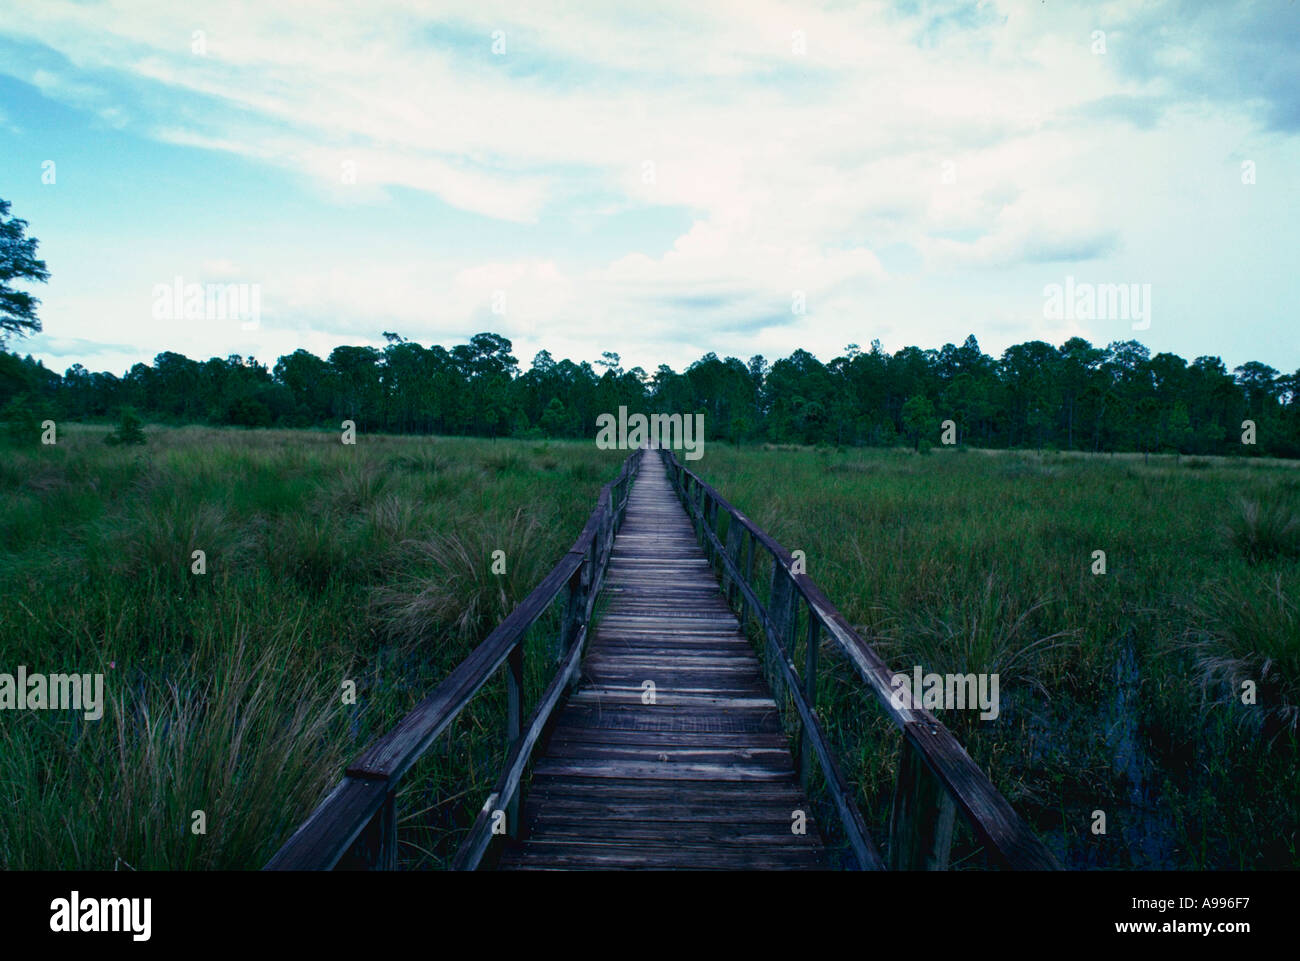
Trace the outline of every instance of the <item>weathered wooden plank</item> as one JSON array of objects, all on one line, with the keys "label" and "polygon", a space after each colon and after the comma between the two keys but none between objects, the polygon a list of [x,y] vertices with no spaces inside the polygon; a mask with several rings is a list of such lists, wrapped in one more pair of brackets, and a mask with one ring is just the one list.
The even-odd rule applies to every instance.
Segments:
[{"label": "weathered wooden plank", "polygon": [[929,771],[919,753],[906,738],[902,742],[890,822],[890,867],[894,870],[947,870],[954,826],[955,804],[937,778]]},{"label": "weathered wooden plank", "polygon": [[751,646],[743,642],[732,640],[704,643],[697,641],[681,642],[671,639],[647,639],[635,641],[621,639],[602,643],[599,654],[594,656],[592,667],[625,670],[635,669],[643,662],[663,670],[697,674],[703,671],[721,671],[752,670],[758,663]]},{"label": "weathered wooden plank", "polygon": [[801,805],[780,802],[744,801],[738,804],[724,804],[672,799],[657,799],[650,801],[622,799],[606,802],[599,797],[578,802],[564,797],[547,797],[542,807],[526,807],[524,817],[530,837],[536,833],[538,825],[560,820],[569,820],[594,825],[592,831],[601,836],[617,836],[621,825],[642,823],[671,824],[688,827],[709,824],[768,824],[776,831],[789,832]]},{"label": "weathered wooden plank", "polygon": [[[794,763],[780,725],[780,712],[760,674],[760,663],[720,589],[705,548],[722,562],[720,545],[702,547],[662,468],[647,462],[629,499],[626,520],[611,552],[601,616],[594,629],[579,688],[560,711],[544,751],[536,760],[523,818],[527,836],[504,852],[500,866],[510,868],[777,869],[826,866],[817,826],[806,819],[809,804],[796,785]],[[742,528],[738,526],[726,558],[734,568]],[[790,828],[797,810],[810,832],[796,836]],[[699,524],[716,532],[719,516],[715,511]],[[646,704],[644,681],[654,681],[654,703]]]},{"label": "weathered wooden plank", "polygon": [[775,702],[766,692],[760,697],[731,695],[722,691],[685,692],[672,689],[656,690],[654,704],[645,704],[644,693],[640,686],[621,688],[588,686],[579,690],[570,700],[576,705],[595,704],[602,706],[629,704],[640,705],[654,709],[675,707],[713,709],[727,711],[750,709],[775,710]]},{"label": "weathered wooden plank", "polygon": [[387,782],[345,777],[287,841],[265,867],[269,870],[330,870],[341,860],[353,843],[383,806],[389,792]]},{"label": "weathered wooden plank", "polygon": [[669,670],[674,663],[689,664],[701,669],[726,670],[733,667],[757,670],[758,663],[752,654],[721,654],[711,651],[707,653],[683,650],[679,652],[650,653],[639,656],[635,654],[614,655],[602,654],[595,666],[621,666],[627,669],[641,668]]},{"label": "weathered wooden plank", "polygon": [[[753,821],[734,818],[724,821],[657,821],[653,820],[600,822],[596,832],[601,842],[677,843],[720,845],[725,851],[727,845],[756,845],[762,847],[801,849],[820,848],[822,843],[814,835],[792,833],[792,819],[788,816],[781,820],[772,819]],[[546,816],[529,823],[533,840],[558,841],[566,839],[592,841],[593,825],[590,819],[583,817],[558,818]]]},{"label": "weathered wooden plank", "polygon": [[947,729],[937,724],[917,722],[904,727],[904,736],[913,746],[928,768],[939,780],[973,828],[977,837],[989,850],[992,860],[1004,867],[1029,870],[1057,870],[1059,865],[1038,839],[1029,832],[1005,798],[991,783]]},{"label": "weathered wooden plank", "polygon": [[733,721],[744,724],[766,725],[772,721],[779,722],[779,714],[770,700],[765,704],[734,705],[728,708],[720,705],[700,703],[667,703],[647,704],[638,699],[584,698],[580,690],[565,710],[565,718],[584,724],[600,723],[607,716],[615,724],[619,718],[637,719],[649,723],[657,718],[665,722],[693,722],[703,725],[713,722]]},{"label": "weathered wooden plank", "polygon": [[553,842],[542,840],[523,845],[503,858],[503,867],[550,867],[566,869],[595,869],[638,868],[657,870],[768,870],[821,869],[826,865],[824,853],[810,849],[774,848],[743,843],[730,845],[717,842],[700,844],[681,842],[654,843],[643,841],[625,843],[589,841],[567,838]]},{"label": "weathered wooden plank", "polygon": [[567,584],[582,562],[583,551],[570,551],[529,596],[440,684],[395,727],[369,747],[347,770],[348,776],[364,778],[386,778],[396,782],[451,721],[504,661],[523,637],[525,631]]},{"label": "weathered wooden plank", "polygon": [[740,644],[748,646],[748,641],[741,632],[705,627],[670,630],[660,627],[613,626],[602,622],[596,628],[596,638],[604,642],[626,642],[630,644],[642,644],[662,641],[676,646],[687,645]]},{"label": "weathered wooden plank", "polygon": [[674,763],[585,757],[581,758],[539,758],[535,770],[542,774],[681,780],[781,780],[793,777],[793,766],[787,753],[786,764],[782,765],[760,758],[746,762],[692,763],[686,762]]},{"label": "weathered wooden plank", "polygon": [[654,763],[658,762],[675,765],[701,763],[710,765],[755,763],[782,769],[790,769],[790,756],[787,746],[783,744],[764,747],[734,745],[730,746],[672,745],[603,744],[586,741],[552,741],[548,745],[546,756],[553,759],[629,760],[636,762]]},{"label": "weathered wooden plank", "polygon": [[[746,819],[777,820],[789,825],[795,812],[808,809],[803,796],[791,797],[779,789],[785,785],[778,781],[727,782],[719,781],[679,782],[643,780],[644,784],[655,787],[672,784],[681,788],[675,792],[649,791],[640,795],[628,790],[604,790],[598,786],[586,792],[551,791],[529,800],[525,807],[526,817],[530,820],[550,811],[585,810],[593,821],[629,819],[633,817],[670,819],[669,811],[698,813],[710,819],[734,820],[743,814]],[[742,783],[751,789],[755,796],[721,794],[714,796],[700,793],[700,786],[726,784]],[[760,789],[771,789],[774,793],[767,795],[758,793]],[[584,780],[563,778],[558,781]]]},{"label": "weathered wooden plank", "polygon": [[570,676],[577,671],[583,649],[584,635],[580,634],[529,718],[527,729],[516,739],[508,755],[501,775],[492,792],[483,804],[467,839],[462,845],[453,864],[454,870],[473,870],[477,868],[491,839],[490,831],[495,814],[504,799],[507,821],[507,831],[510,837],[517,837],[519,819],[517,802],[519,783],[533,747],[541,736],[546,723],[568,684]]},{"label": "weathered wooden plank", "polygon": [[547,744],[580,743],[615,745],[638,745],[650,748],[676,745],[707,748],[726,747],[781,748],[787,746],[787,740],[783,734],[776,732],[751,732],[739,733],[717,732],[693,732],[688,736],[673,732],[620,730],[605,728],[586,728],[555,724]]}]

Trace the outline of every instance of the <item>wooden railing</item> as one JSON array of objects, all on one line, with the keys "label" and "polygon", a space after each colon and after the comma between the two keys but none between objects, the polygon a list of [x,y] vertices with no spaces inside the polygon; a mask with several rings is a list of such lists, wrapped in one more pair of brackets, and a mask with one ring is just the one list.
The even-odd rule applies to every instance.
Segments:
[{"label": "wooden railing", "polygon": [[[816,757],[852,854],[861,870],[887,867],[869,835],[816,716],[818,652],[823,631],[846,656],[903,736],[890,820],[889,869],[946,869],[956,813],[959,809],[994,864],[1013,869],[1058,870],[1055,860],[947,729],[927,711],[913,704],[905,688],[898,692],[902,707],[894,706],[893,671],[857,633],[806,573],[795,573],[790,553],[666,450],[660,451],[674,485],[712,562],[718,569],[725,595],[747,625],[751,616],[758,622],[775,675],[796,709],[801,730],[799,760],[802,781],[807,789],[812,757]],[[802,677],[794,662],[800,603],[806,610],[806,655]],[[755,556],[761,550],[771,562],[766,604],[760,597],[755,579]]]},{"label": "wooden railing", "polygon": [[[625,461],[617,477],[602,488],[596,507],[572,548],[531,593],[462,663],[396,726],[369,746],[347,769],[343,779],[264,867],[268,870],[391,869],[396,868],[396,793],[402,778],[502,665],[506,665],[507,707],[505,723],[508,751],[501,773],[451,866],[455,869],[474,870],[487,852],[497,811],[504,811],[506,831],[513,837],[518,830],[520,782],[534,746],[567,686],[576,683],[591,614],[603,579],[615,535],[625,513],[628,493],[645,451],[637,449]],[[523,698],[523,642],[529,628],[567,587],[567,600],[561,626],[557,671],[528,718],[521,721]]]}]

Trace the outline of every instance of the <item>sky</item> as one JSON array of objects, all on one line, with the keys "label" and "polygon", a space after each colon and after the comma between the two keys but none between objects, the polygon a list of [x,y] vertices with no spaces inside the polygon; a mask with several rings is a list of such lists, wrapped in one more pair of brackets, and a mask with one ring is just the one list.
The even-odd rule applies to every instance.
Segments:
[{"label": "sky", "polygon": [[[8,343],[60,373],[73,364],[118,373],[167,349],[200,359],[237,354],[267,363],[302,346],[323,356],[340,343],[383,345],[385,331],[448,347],[484,330],[508,336],[525,368],[539,349],[581,361],[615,350],[625,366],[682,368],[703,355],[777,358],[801,347],[828,361],[850,344],[935,348],[973,334],[991,355],[1024,340],[1140,340],[1154,352],[1221,356],[1230,367],[1256,359],[1288,373],[1300,367],[1296,304],[1300,282],[1300,4],[1277,2],[745,2],[569,3],[262,0],[0,1],[0,192],[37,238],[52,279],[37,289],[44,332]],[[159,287],[182,284],[247,284],[260,298],[256,325],[229,318],[158,316]],[[1065,285],[1139,285],[1149,316],[1052,316],[1046,290]]]}]

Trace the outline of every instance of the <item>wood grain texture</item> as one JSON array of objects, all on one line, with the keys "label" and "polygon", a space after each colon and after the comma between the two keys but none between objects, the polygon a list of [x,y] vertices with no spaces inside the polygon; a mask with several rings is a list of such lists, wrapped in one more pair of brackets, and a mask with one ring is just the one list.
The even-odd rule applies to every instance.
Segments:
[{"label": "wood grain texture", "polygon": [[[556,716],[545,747],[539,750],[523,815],[523,838],[507,845],[498,865],[503,869],[607,869],[692,870],[825,869],[827,855],[802,790],[774,700],[761,675],[759,662],[719,586],[693,525],[672,489],[663,462],[652,454],[643,460],[602,584],[606,608],[594,625],[578,688]],[[805,812],[805,832],[793,833],[796,811]]]}]

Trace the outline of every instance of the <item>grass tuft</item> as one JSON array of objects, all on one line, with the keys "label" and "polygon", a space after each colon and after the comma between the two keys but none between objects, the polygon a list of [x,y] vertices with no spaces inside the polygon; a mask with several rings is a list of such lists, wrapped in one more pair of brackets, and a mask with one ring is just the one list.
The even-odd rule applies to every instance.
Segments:
[{"label": "grass tuft", "polygon": [[[1237,705],[1248,720],[1270,740],[1284,732],[1295,735],[1300,717],[1300,608],[1288,591],[1281,572],[1257,579],[1212,589],[1197,613],[1205,628],[1191,639],[1197,678],[1203,690],[1216,702]],[[1243,702],[1246,681],[1255,686],[1255,705]]]},{"label": "grass tuft", "polygon": [[1281,501],[1239,498],[1235,510],[1229,515],[1224,530],[1229,543],[1253,564],[1281,557],[1295,557],[1300,555],[1300,517]]}]

